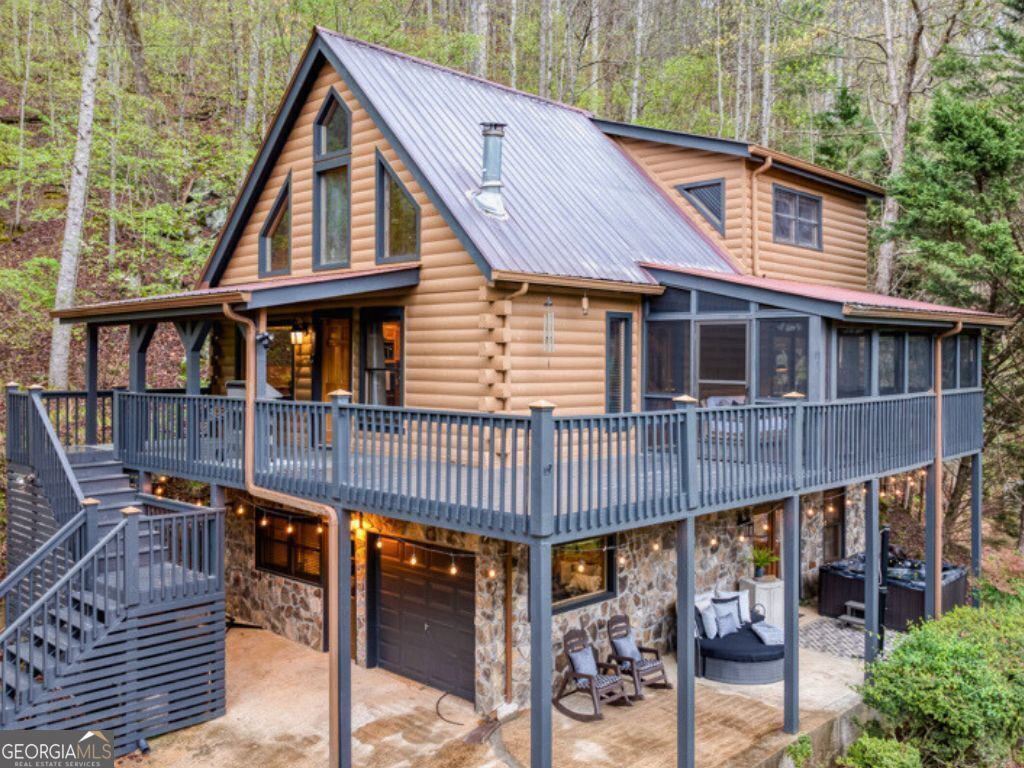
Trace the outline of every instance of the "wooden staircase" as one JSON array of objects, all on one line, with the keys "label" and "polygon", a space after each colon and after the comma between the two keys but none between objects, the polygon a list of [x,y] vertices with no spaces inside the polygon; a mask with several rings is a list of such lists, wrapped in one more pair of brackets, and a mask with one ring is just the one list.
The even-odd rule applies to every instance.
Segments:
[{"label": "wooden staircase", "polygon": [[[144,739],[223,715],[225,706],[224,645],[223,511],[141,495],[110,449],[64,450],[37,403],[15,403],[30,429],[14,457],[37,476],[52,513],[52,535],[0,582],[0,596],[6,621],[0,636],[0,729],[102,729],[112,738],[117,756],[133,751]],[[91,497],[100,504],[83,504]]]}]

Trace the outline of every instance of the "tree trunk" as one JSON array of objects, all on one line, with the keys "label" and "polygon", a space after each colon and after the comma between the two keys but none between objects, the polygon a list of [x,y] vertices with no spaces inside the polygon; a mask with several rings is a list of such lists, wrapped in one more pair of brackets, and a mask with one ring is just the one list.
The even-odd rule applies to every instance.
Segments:
[{"label": "tree trunk", "polygon": [[955,529],[963,510],[964,502],[971,484],[971,461],[965,457],[958,461],[958,465],[954,481],[945,510],[943,530],[945,538],[948,542],[955,533]]},{"label": "tree trunk", "polygon": [[473,74],[482,77],[486,77],[488,64],[489,32],[489,5],[488,0],[473,0],[473,33],[476,39],[476,48],[473,63]]},{"label": "tree trunk", "polygon": [[589,87],[591,94],[591,110],[596,113],[600,113],[601,109],[600,76],[601,71],[600,44],[601,17],[599,0],[591,0],[591,60]]},{"label": "tree trunk", "polygon": [[540,0],[539,48],[538,65],[538,94],[542,97],[548,97],[548,82],[549,46],[552,22],[551,17],[551,0]]},{"label": "tree trunk", "polygon": [[512,88],[517,88],[518,76],[518,55],[516,35],[518,10],[518,0],[510,0],[509,40],[510,58],[510,84]]},{"label": "tree trunk", "polygon": [[15,231],[19,230],[21,224],[25,136],[26,108],[31,69],[31,59],[34,3],[29,3],[27,12],[26,33],[24,55],[24,75],[19,96],[19,104],[18,121],[19,127],[18,150],[18,163],[15,200],[14,225]]},{"label": "tree trunk", "polygon": [[259,80],[260,51],[259,47],[262,36],[262,17],[254,2],[250,0],[249,5],[249,25],[255,20],[255,28],[250,29],[250,36],[249,53],[247,67],[247,80],[243,121],[243,128],[246,140],[251,140],[257,119],[257,95]]},{"label": "tree trunk", "polygon": [[639,118],[639,90],[641,74],[641,65],[644,30],[644,0],[636,0],[636,20],[634,44],[634,63],[630,94],[630,119],[633,123]]},{"label": "tree trunk", "polygon": [[113,111],[110,130],[108,179],[109,183],[107,220],[108,218],[107,256],[110,266],[114,266],[117,253],[117,245],[118,233],[116,215],[118,198],[117,190],[118,133],[120,128],[122,109],[122,105],[120,93],[120,63],[117,56],[112,51],[108,63],[108,75],[113,96]]},{"label": "tree trunk", "polygon": [[[71,172],[64,233],[55,299],[55,308],[62,309],[72,306],[76,286],[87,197],[88,178],[92,141],[103,0],[89,0],[86,50],[82,71],[77,138]],[[68,359],[70,351],[71,327],[54,320],[52,333],[48,379],[51,388],[68,389]]]},{"label": "tree trunk", "polygon": [[766,6],[764,10],[763,30],[762,73],[762,92],[760,122],[760,136],[759,140],[762,146],[767,146],[770,141],[770,130],[773,101],[772,78],[772,19],[770,6]]},{"label": "tree trunk", "polygon": [[715,42],[716,76],[717,105],[719,118],[718,137],[724,136],[725,124],[725,110],[724,97],[722,47],[721,34],[722,36],[721,19],[721,3],[715,3]]}]

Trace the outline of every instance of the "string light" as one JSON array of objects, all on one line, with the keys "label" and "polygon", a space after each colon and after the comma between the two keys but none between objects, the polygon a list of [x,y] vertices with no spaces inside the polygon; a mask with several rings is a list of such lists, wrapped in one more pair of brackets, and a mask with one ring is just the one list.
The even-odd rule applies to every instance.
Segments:
[{"label": "string light", "polygon": [[236,507],[236,515],[243,516],[245,512],[245,506],[243,502],[239,502]]},{"label": "string light", "polygon": [[454,576],[458,574],[459,570],[456,564],[454,555],[451,560],[449,571],[450,575]]},{"label": "string light", "polygon": [[382,538],[378,538],[376,542],[376,548],[379,550],[383,549],[383,540]]},{"label": "string light", "polygon": [[262,527],[266,527],[269,523],[269,521],[265,513],[261,518],[260,522],[260,526]]},{"label": "string light", "polygon": [[487,574],[488,578],[492,579],[496,579],[497,573],[496,569],[493,565],[488,569]]},{"label": "string light", "polygon": [[412,553],[409,562],[413,566],[417,565],[417,557],[415,548],[412,548]]},{"label": "string light", "polygon": [[624,554],[620,554],[618,558],[618,564],[621,566],[625,566],[627,562],[627,558]]},{"label": "string light", "polygon": [[286,534],[290,535],[294,533],[295,527],[290,517],[288,523],[286,527]]},{"label": "string light", "polygon": [[586,567],[584,562],[580,561],[577,566],[577,571],[581,574],[585,572]]},{"label": "string light", "polygon": [[322,522],[318,523],[316,531],[317,531],[317,534],[322,534],[324,530]]},{"label": "string light", "polygon": [[652,551],[657,552],[660,550],[661,546],[660,542],[655,542],[653,543],[652,544]]}]

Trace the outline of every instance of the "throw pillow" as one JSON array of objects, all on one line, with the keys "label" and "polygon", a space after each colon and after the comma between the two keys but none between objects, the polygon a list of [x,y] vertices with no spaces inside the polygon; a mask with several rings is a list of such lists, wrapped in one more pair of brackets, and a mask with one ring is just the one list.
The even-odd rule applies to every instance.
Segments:
[{"label": "throw pillow", "polygon": [[718,598],[723,599],[737,598],[739,606],[739,619],[741,624],[751,623],[750,599],[749,593],[741,591],[718,591]]},{"label": "throw pillow", "polygon": [[727,611],[718,617],[718,627],[720,635],[723,637],[736,632],[740,629],[736,612]]},{"label": "throw pillow", "polygon": [[612,640],[612,644],[616,656],[635,660],[639,660],[641,655],[636,642],[631,632],[630,634],[625,637]]},{"label": "throw pillow", "polygon": [[728,598],[716,598],[713,602],[713,606],[719,625],[719,634],[723,636],[730,633],[726,631],[726,627],[733,627],[732,632],[741,626],[739,602],[738,596]]},{"label": "throw pillow", "polygon": [[569,653],[571,663],[575,672],[588,675],[597,676],[598,672],[595,657],[591,648],[588,647],[581,650]]},{"label": "throw pillow", "polygon": [[705,632],[705,636],[709,639],[713,639],[720,634],[716,613],[712,605],[708,604],[701,612],[702,621]]}]

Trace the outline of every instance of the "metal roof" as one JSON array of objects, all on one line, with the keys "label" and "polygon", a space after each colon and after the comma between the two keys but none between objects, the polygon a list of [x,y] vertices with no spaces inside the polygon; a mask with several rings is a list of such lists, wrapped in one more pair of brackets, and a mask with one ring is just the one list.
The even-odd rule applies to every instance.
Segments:
[{"label": "metal roof", "polygon": [[411,287],[419,281],[419,263],[406,263],[351,271],[331,272],[311,276],[291,277],[217,287],[209,287],[160,295],[128,298],[52,311],[50,315],[64,322],[118,323],[151,318],[167,318],[212,313],[218,314],[222,303],[246,305],[247,310],[324,300],[366,293]]},{"label": "metal roof", "polygon": [[827,285],[739,274],[726,274],[653,263],[641,265],[653,272],[655,278],[665,283],[665,273],[681,275],[702,283],[705,290],[712,290],[716,284],[728,292],[728,287],[764,292],[757,300],[771,302],[773,297],[788,296],[836,306],[839,316],[854,318],[879,318],[932,320],[938,322],[961,322],[978,325],[1003,326],[1010,324],[1006,318],[985,312]]},{"label": "metal roof", "polygon": [[[422,177],[492,272],[651,284],[651,278],[637,263],[647,261],[719,272],[735,272],[733,264],[592,121],[588,113],[326,30],[317,29],[343,75],[382,130],[418,178]],[[469,195],[479,188],[482,162],[481,122],[500,122],[507,125],[503,147],[503,191],[507,220],[482,213]]]}]

